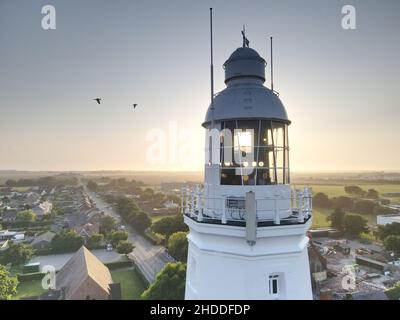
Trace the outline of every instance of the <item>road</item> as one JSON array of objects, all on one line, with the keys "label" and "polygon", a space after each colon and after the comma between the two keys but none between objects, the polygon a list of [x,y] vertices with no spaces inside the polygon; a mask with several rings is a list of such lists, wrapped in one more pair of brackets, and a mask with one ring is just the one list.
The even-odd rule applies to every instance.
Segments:
[{"label": "road", "polygon": [[[130,226],[125,226],[128,233],[128,241],[134,244],[135,248],[128,256],[133,259],[138,267],[142,272],[145,277],[150,283],[154,282],[156,276],[166,263],[174,261],[166,252],[164,246],[154,245],[138,233]],[[113,208],[93,192],[91,192],[85,185],[84,187],[85,191],[94,202],[99,210],[104,212],[105,215],[109,215],[116,219],[118,223],[123,224],[120,217]]]}]

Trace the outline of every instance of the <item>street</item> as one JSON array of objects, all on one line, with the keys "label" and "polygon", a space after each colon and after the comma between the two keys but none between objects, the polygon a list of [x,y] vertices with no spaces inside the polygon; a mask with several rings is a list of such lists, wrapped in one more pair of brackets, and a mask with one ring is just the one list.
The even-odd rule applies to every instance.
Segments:
[{"label": "street", "polygon": [[[156,276],[166,263],[174,261],[168,254],[167,256],[164,246],[154,245],[138,233],[131,227],[124,224],[128,233],[128,241],[132,243],[135,247],[133,251],[129,255],[130,258],[134,260],[136,264],[146,278],[150,283],[154,282]],[[93,192],[92,192],[85,186],[83,187],[89,196],[96,204],[97,208],[105,214],[111,216],[116,219],[118,223],[123,224],[120,217],[113,209],[113,208]]]}]

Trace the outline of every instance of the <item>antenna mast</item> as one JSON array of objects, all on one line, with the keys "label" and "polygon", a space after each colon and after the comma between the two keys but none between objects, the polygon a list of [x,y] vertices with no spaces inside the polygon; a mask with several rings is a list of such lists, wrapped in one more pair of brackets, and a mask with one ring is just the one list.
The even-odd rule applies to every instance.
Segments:
[{"label": "antenna mast", "polygon": [[[211,63],[210,63],[211,91],[211,109],[213,113],[214,110],[214,81],[213,62],[213,33],[212,14],[212,8],[210,8],[210,57]],[[213,120],[214,122],[214,117],[212,113],[212,122]]]},{"label": "antenna mast", "polygon": [[271,90],[274,91],[273,76],[273,38],[271,35],[270,40],[270,53],[271,69]]}]

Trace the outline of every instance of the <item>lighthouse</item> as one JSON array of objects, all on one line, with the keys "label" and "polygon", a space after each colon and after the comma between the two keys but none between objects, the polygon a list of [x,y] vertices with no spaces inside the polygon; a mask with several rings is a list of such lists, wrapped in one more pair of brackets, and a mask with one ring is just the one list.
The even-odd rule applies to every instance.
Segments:
[{"label": "lighthouse", "polygon": [[182,192],[182,210],[184,221],[189,226],[187,269],[185,299],[312,299],[312,294],[307,246],[308,240],[306,234],[312,223],[311,189],[298,190],[290,186],[289,135],[288,128],[291,122],[277,92],[264,86],[266,61],[250,46],[243,33],[243,45],[235,50],[224,64],[226,88],[214,96],[202,125],[206,129],[205,150],[204,184],[191,189],[185,188]]}]

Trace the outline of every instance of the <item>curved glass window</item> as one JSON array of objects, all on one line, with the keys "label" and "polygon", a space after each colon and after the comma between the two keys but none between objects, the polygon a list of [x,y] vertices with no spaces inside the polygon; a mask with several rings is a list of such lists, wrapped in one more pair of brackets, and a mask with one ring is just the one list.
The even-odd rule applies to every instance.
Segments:
[{"label": "curved glass window", "polygon": [[290,182],[289,162],[288,131],[287,124],[283,122],[268,120],[235,120],[231,121],[222,121],[221,126],[222,130],[220,144],[221,174],[221,184],[226,185],[259,185],[286,184]]}]

